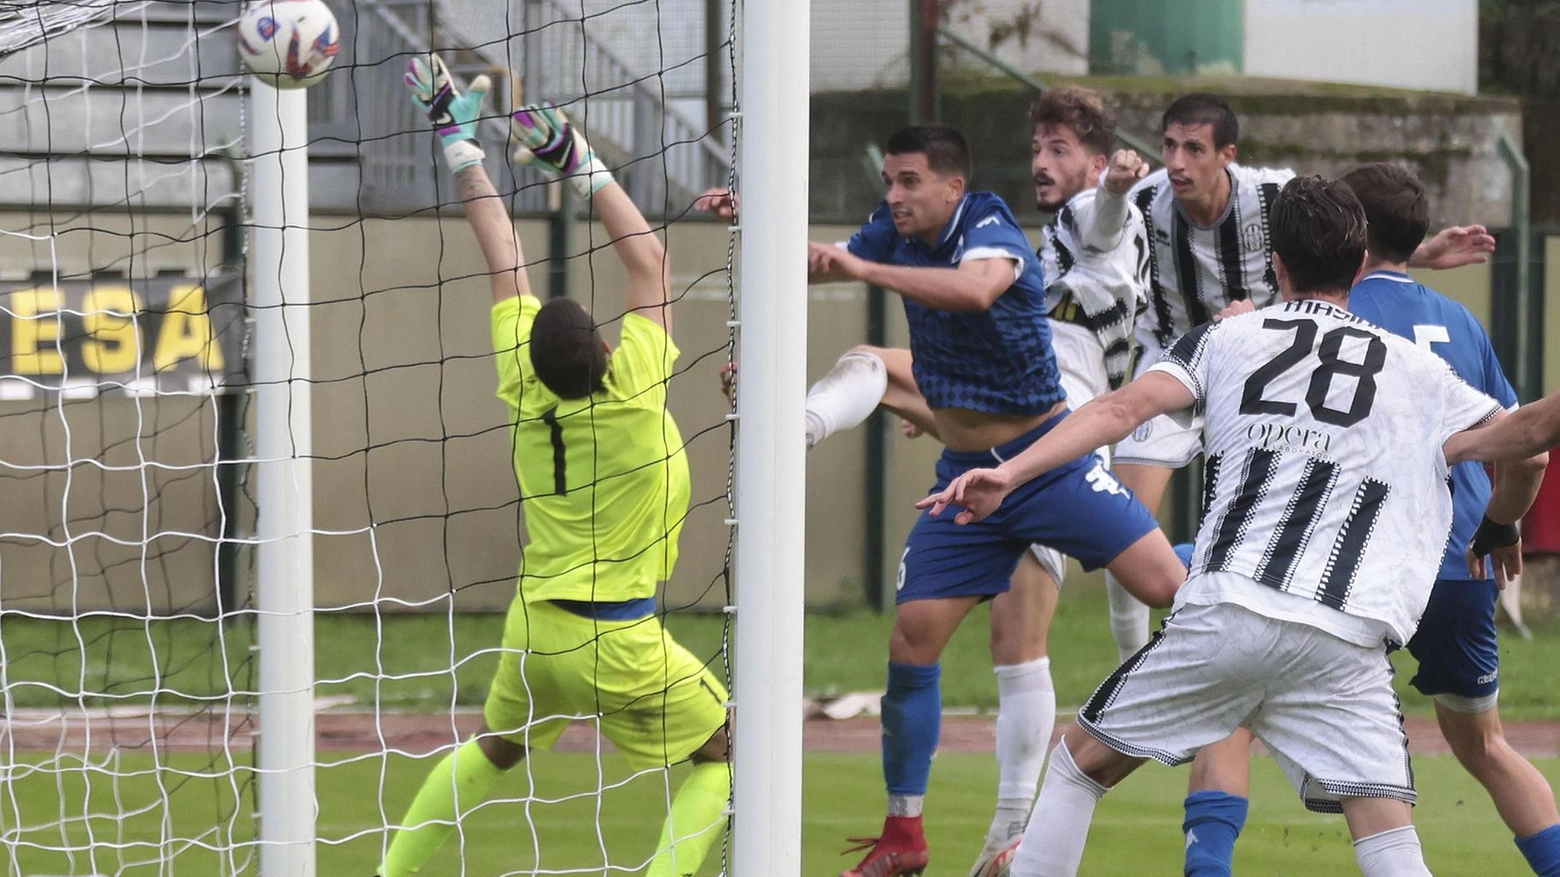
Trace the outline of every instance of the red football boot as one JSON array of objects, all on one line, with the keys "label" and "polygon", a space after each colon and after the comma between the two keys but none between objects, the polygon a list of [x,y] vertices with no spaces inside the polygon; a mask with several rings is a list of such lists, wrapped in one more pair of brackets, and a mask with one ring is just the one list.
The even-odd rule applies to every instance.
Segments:
[{"label": "red football boot", "polygon": [[843,855],[870,849],[866,857],[854,868],[843,872],[839,877],[916,877],[922,873],[930,860],[922,826],[922,816],[909,817],[887,817],[880,838],[854,838],[849,841],[857,845],[844,851]]}]

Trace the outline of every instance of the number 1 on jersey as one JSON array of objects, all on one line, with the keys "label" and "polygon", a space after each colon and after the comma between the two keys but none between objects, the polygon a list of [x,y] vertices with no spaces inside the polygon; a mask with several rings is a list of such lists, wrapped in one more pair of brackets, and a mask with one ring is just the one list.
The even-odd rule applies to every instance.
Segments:
[{"label": "number 1 on jersey", "polygon": [[555,494],[564,496],[567,492],[566,467],[566,453],[563,441],[563,429],[557,418],[557,406],[553,406],[542,413],[541,418],[549,427],[553,453]]}]

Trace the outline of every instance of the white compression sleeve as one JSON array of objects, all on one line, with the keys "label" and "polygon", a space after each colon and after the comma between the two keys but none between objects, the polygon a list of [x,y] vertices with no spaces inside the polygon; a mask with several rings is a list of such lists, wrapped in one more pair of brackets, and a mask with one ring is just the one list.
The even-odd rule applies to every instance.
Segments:
[{"label": "white compression sleeve", "polygon": [[1124,662],[1148,643],[1151,617],[1149,607],[1130,594],[1108,570],[1105,575],[1112,635],[1117,646],[1120,660]]},{"label": "white compression sleeve", "polygon": [[1064,741],[1053,749],[1039,797],[1011,866],[1010,877],[1074,877],[1078,873],[1094,811],[1107,789],[1090,779],[1077,768]]},{"label": "white compression sleeve", "polygon": [[1421,845],[1415,828],[1410,825],[1362,838],[1354,842],[1357,861],[1365,877],[1432,877],[1424,861]]},{"label": "white compression sleeve", "polygon": [[1048,657],[1025,663],[995,667],[999,699],[996,727],[996,751],[999,769],[999,781],[997,810],[987,837],[987,846],[1004,847],[1021,833],[1033,803],[1055,723],[1056,697]]},{"label": "white compression sleeve", "polygon": [[828,374],[809,389],[806,401],[806,436],[809,449],[837,431],[852,428],[867,419],[881,402],[887,388],[887,369],[881,358],[865,351],[851,351],[842,356]]}]

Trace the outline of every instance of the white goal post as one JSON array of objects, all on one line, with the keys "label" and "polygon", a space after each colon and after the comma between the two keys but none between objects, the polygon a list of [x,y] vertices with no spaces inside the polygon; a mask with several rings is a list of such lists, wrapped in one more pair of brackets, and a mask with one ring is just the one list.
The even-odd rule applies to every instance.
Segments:
[{"label": "white goal post", "polygon": [[739,327],[742,386],[738,401],[736,508],[738,520],[734,681],[734,816],[732,873],[748,877],[797,877],[801,872],[802,694],[805,461],[804,423],[807,308],[806,248],[810,93],[796,73],[808,71],[810,0],[746,0],[741,11],[738,191],[742,200]]},{"label": "white goal post", "polygon": [[308,139],[305,89],[278,90],[252,78],[250,91],[252,224],[250,260],[252,320],[254,325],[255,471],[257,480],[256,597],[259,726],[256,743],[260,877],[314,877],[316,828],[314,690],[314,609],[311,338],[310,324]]}]

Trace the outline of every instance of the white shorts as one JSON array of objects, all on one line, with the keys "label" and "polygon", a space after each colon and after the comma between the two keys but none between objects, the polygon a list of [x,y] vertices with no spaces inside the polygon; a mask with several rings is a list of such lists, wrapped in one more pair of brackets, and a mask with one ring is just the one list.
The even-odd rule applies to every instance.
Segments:
[{"label": "white shorts", "polygon": [[[1105,366],[1104,349],[1095,333],[1078,325],[1051,319],[1049,323],[1053,350],[1059,369],[1061,382],[1069,409],[1076,411],[1088,402],[1109,391],[1109,379]],[[1036,543],[1030,547],[1036,559],[1057,584],[1061,586],[1066,570],[1066,556],[1056,550]],[[1102,448],[1097,451],[1108,467],[1111,461],[1109,448]]]},{"label": "white shorts", "polygon": [[[1131,434],[1116,445],[1114,459],[1116,463],[1149,465],[1178,469],[1187,465],[1203,451],[1203,417],[1199,415],[1188,419],[1190,424],[1184,425],[1168,415],[1159,415],[1142,424]],[[1151,336],[1139,335],[1137,339],[1140,345],[1139,357],[1134,377],[1139,377],[1160,360],[1163,350]]]},{"label": "white shorts", "polygon": [[1309,810],[1340,813],[1339,797],[1388,797],[1413,803],[1416,799],[1406,737],[1385,649],[1357,646],[1305,624],[1264,617],[1230,602],[1211,606],[1187,605],[1172,614],[1152,641],[1101,685],[1078,716],[1078,725],[1105,744],[1124,754],[1177,766],[1190,760],[1203,747],[1223,739],[1240,726],[1248,727],[1271,751]]}]

